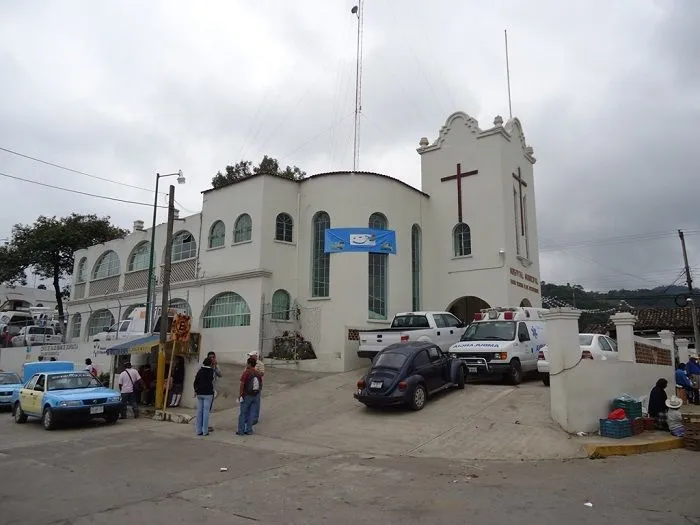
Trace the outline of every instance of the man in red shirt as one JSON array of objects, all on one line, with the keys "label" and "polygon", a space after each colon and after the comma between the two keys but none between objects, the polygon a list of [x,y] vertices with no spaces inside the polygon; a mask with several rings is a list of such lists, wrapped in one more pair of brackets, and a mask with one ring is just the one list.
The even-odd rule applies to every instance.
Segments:
[{"label": "man in red shirt", "polygon": [[262,377],[255,371],[256,361],[253,357],[247,359],[247,365],[241,377],[239,393],[240,410],[239,417],[237,435],[249,435],[253,433],[253,422],[255,415],[255,404],[259,399],[259,395],[262,388]]}]

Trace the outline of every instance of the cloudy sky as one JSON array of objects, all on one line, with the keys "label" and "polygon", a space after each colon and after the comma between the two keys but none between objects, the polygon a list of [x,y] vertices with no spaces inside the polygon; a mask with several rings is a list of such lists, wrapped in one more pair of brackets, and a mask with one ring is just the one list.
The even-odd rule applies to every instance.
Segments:
[{"label": "cloudy sky", "polygon": [[[700,271],[700,166],[694,157],[700,113],[700,0],[528,0],[365,1],[364,76],[361,169],[386,173],[418,187],[421,167],[415,149],[422,135],[434,139],[449,113],[463,109],[488,128],[496,114],[507,115],[503,30],[508,28],[514,114],[520,118],[538,160],[535,171],[543,280],[578,283],[590,288],[646,287],[673,282],[681,271],[682,257],[675,229],[687,229],[690,263]],[[177,200],[184,214],[200,210],[201,195],[215,171],[243,158],[257,161],[266,153],[311,173],[352,168],[356,20],[350,12],[354,0],[174,1],[9,1],[0,2],[0,146],[91,174],[148,189],[135,189],[60,170],[0,151],[0,173],[128,200],[151,203],[154,174],[183,170],[189,182],[177,188]],[[66,215],[73,211],[110,215],[115,223],[130,228],[135,218],[150,222],[150,207],[79,196],[0,177],[0,239],[8,235],[14,222],[31,222],[39,215]]]}]

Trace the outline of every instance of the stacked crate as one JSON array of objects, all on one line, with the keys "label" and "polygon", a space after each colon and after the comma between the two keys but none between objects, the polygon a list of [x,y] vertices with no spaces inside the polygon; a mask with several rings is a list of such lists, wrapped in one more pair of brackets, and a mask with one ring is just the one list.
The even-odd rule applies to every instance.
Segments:
[{"label": "stacked crate", "polygon": [[684,447],[689,450],[700,451],[700,414],[683,414],[682,418],[685,431],[684,440]]},{"label": "stacked crate", "polygon": [[615,399],[612,404],[613,410],[620,408],[624,410],[627,418],[633,420],[642,417],[642,403],[634,400],[629,400]]},{"label": "stacked crate", "polygon": [[618,420],[600,419],[600,435],[604,437],[608,437],[616,439],[626,438],[632,436],[632,427],[631,420],[628,419]]}]

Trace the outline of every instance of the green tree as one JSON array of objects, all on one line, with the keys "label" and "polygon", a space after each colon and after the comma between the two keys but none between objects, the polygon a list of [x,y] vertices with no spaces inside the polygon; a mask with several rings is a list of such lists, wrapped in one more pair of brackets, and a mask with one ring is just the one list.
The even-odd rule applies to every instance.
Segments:
[{"label": "green tree", "polygon": [[295,166],[287,166],[282,170],[277,159],[265,155],[258,165],[254,167],[251,161],[243,160],[233,165],[227,165],[223,173],[219,170],[212,180],[212,188],[220,188],[252,176],[261,174],[272,175],[294,180],[301,180],[306,176],[306,172]]},{"label": "green tree", "polygon": [[17,224],[13,227],[11,239],[7,248],[14,266],[10,267],[8,274],[2,273],[0,277],[3,281],[12,281],[7,276],[16,277],[15,268],[25,269],[30,268],[39,276],[52,280],[56,298],[59,317],[62,324],[64,319],[63,299],[66,291],[61,287],[61,280],[74,272],[74,251],[126,236],[128,231],[112,225],[109,217],[99,217],[95,215],[82,215],[74,213],[70,216],[61,218],[40,216],[32,225]]},{"label": "green tree", "polygon": [[26,266],[22,263],[20,255],[10,244],[6,245],[0,246],[0,283],[17,284],[26,285],[26,276],[25,272]]}]

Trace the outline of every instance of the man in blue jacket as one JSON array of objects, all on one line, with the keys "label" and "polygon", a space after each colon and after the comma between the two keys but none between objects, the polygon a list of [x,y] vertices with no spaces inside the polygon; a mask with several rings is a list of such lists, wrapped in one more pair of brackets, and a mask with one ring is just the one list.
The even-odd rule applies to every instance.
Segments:
[{"label": "man in blue jacket", "polygon": [[689,402],[691,402],[693,395],[693,386],[686,372],[686,363],[678,363],[675,373],[675,377],[676,385],[684,388]]},{"label": "man in blue jacket", "polygon": [[698,363],[698,354],[691,354],[688,362],[686,366],[686,372],[692,384],[692,399],[688,400],[696,405],[700,404],[700,394],[699,390],[700,386],[700,363]]}]

